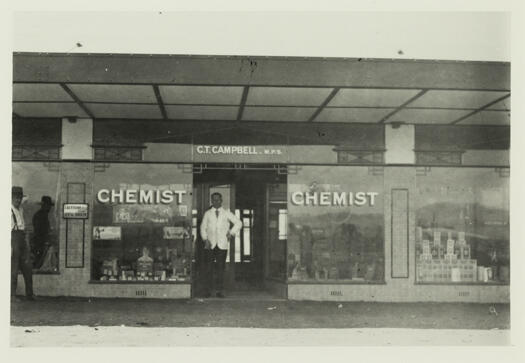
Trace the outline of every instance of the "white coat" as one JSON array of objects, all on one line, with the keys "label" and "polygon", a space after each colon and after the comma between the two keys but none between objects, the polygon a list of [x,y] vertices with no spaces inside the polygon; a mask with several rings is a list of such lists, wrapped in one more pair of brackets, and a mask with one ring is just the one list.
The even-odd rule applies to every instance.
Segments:
[{"label": "white coat", "polygon": [[[204,241],[208,240],[210,242],[212,250],[216,245],[220,249],[226,250],[229,246],[229,241],[227,237],[228,230],[233,237],[238,233],[242,226],[241,220],[228,210],[222,208],[216,209],[212,207],[207,211],[205,213],[200,228],[201,237]],[[219,210],[219,217],[216,216],[216,210]],[[230,230],[230,221],[234,225]]]}]

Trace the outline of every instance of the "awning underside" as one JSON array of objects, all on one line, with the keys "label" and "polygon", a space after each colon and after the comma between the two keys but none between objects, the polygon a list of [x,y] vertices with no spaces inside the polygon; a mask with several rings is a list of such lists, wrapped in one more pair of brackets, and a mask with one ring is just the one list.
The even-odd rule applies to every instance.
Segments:
[{"label": "awning underside", "polygon": [[[421,62],[334,60],[282,59],[254,58],[255,66],[244,58],[160,57],[72,55],[52,56],[14,55],[13,114],[19,117],[89,117],[97,119],[205,120],[238,121],[368,123],[446,124],[473,125],[510,125],[510,91],[506,78],[511,68],[506,64],[466,62]],[[238,66],[238,75],[233,73],[233,66]],[[403,72],[397,75],[388,74],[389,69],[393,72]],[[232,75],[227,82],[224,73]],[[312,68],[312,63],[318,63],[317,67]]]}]

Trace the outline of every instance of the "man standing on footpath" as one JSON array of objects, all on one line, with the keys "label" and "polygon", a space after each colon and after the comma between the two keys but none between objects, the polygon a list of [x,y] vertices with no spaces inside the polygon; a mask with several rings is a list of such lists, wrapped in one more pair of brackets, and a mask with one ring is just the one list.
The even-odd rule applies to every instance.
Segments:
[{"label": "man standing on footpath", "polygon": [[42,196],[41,201],[41,207],[34,215],[32,219],[33,229],[33,239],[32,250],[34,257],[34,261],[33,268],[39,269],[42,265],[47,247],[50,245],[50,232],[51,230],[48,216],[50,211],[54,204],[50,196]]},{"label": "man standing on footpath", "polygon": [[[231,237],[233,237],[238,233],[242,226],[241,220],[228,210],[222,209],[222,195],[214,192],[211,196],[212,207],[204,214],[200,229],[201,237],[205,244],[204,254],[204,258],[206,266],[206,278],[207,282],[206,287],[205,297],[211,297],[212,284],[216,291],[216,296],[221,298],[224,297],[223,290],[223,283],[226,257]],[[230,221],[234,225],[230,230]]]},{"label": "man standing on footpath", "polygon": [[12,186],[11,225],[11,300],[17,301],[16,294],[19,267],[21,269],[24,279],[26,296],[27,300],[34,300],[32,281],[32,269],[30,255],[30,248],[29,241],[25,232],[25,226],[23,212],[21,205],[23,197],[23,188],[18,186]]}]

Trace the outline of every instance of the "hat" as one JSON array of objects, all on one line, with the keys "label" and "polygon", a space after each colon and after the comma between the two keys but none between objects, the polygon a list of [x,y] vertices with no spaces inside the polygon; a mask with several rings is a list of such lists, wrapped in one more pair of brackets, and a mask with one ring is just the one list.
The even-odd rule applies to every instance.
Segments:
[{"label": "hat", "polygon": [[42,196],[41,200],[41,204],[46,204],[52,206],[54,206],[54,202],[53,204],[52,200],[50,196]]},{"label": "hat", "polygon": [[12,186],[12,195],[17,195],[24,196],[23,189],[22,187],[18,186]]}]

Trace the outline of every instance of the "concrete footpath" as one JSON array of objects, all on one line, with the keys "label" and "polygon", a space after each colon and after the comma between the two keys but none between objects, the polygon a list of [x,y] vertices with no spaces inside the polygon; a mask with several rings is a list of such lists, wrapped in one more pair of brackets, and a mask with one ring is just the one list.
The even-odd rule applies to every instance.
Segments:
[{"label": "concrete footpath", "polygon": [[[181,346],[204,345],[212,341],[214,345],[415,345],[509,345],[510,313],[509,304],[431,303],[313,302],[307,301],[232,299],[198,299],[184,300],[130,299],[46,298],[40,298],[36,301],[20,301],[11,303],[11,342],[13,346],[41,346],[70,345]],[[219,335],[220,339],[207,339]]]},{"label": "concrete footpath", "polygon": [[11,327],[11,347],[115,347],[119,346],[140,347],[233,346],[415,346],[504,346],[510,344],[510,330],[416,329],[367,328],[363,329],[272,329],[250,328],[162,328],[106,327],[69,326],[63,327],[37,326],[33,327]]}]

